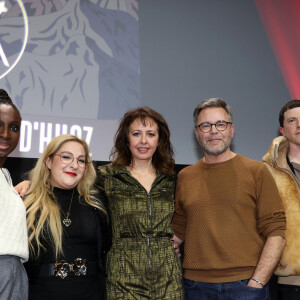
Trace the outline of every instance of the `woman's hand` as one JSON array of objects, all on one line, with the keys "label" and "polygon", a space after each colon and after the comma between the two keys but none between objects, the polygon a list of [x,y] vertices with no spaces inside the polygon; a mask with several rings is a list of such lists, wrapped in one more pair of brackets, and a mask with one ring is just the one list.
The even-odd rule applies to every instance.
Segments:
[{"label": "woman's hand", "polygon": [[26,180],[21,182],[15,186],[14,187],[14,188],[21,198],[23,198],[28,190],[30,186],[30,181],[28,180]]}]

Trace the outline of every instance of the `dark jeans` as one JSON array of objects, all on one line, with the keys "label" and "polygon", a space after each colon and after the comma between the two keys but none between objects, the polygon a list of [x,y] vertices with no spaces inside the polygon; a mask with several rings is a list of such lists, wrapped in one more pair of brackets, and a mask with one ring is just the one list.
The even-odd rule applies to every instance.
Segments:
[{"label": "dark jeans", "polygon": [[188,300],[269,300],[269,288],[266,284],[262,289],[258,288],[248,287],[247,284],[249,279],[232,282],[224,283],[210,283],[200,282],[189,280],[184,278],[185,299]]},{"label": "dark jeans", "polygon": [[282,300],[299,300],[300,298],[300,286],[293,285],[279,284],[278,283],[279,299]]}]

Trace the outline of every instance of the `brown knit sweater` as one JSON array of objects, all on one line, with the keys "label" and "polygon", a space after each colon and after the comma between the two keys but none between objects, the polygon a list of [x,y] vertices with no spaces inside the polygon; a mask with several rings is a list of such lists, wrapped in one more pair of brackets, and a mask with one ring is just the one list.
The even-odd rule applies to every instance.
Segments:
[{"label": "brown knit sweater", "polygon": [[266,239],[271,236],[284,236],[285,226],[285,216],[281,200],[275,183],[269,171],[263,163],[249,159],[237,154],[235,157],[225,162],[214,164],[205,164],[202,159],[194,165],[184,169],[179,173],[176,191],[176,201],[173,222],[174,232],[181,240],[185,240],[184,257],[184,277],[191,280],[207,282],[228,282],[250,278],[257,264]]}]

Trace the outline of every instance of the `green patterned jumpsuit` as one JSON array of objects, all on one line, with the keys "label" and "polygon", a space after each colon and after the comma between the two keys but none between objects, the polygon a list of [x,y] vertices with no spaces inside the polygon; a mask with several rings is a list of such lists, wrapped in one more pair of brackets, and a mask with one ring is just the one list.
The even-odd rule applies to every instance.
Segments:
[{"label": "green patterned jumpsuit", "polygon": [[127,170],[124,166],[115,166],[109,164],[98,168],[98,184],[102,197],[106,197],[111,216],[112,228],[112,247],[107,256],[107,300],[124,299],[184,299],[182,284],[182,273],[180,260],[176,255],[169,239],[174,235],[171,225],[174,207],[175,176],[168,176],[162,173],[158,172],[149,194],[145,189]]}]

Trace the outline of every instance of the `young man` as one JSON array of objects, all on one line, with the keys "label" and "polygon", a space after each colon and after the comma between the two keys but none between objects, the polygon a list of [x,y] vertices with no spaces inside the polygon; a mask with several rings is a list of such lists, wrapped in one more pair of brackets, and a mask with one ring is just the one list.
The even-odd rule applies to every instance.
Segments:
[{"label": "young man", "polygon": [[283,203],[286,213],[287,224],[286,227],[286,246],[283,252],[279,265],[275,271],[278,276],[280,300],[289,300],[300,299],[300,100],[291,100],[281,110],[279,115],[280,131],[283,136],[278,137],[274,139],[268,153],[262,158],[270,170],[277,184]]},{"label": "young man", "polygon": [[204,101],[197,106],[194,112],[195,133],[198,141],[204,152],[204,158],[195,164],[184,169],[179,173],[176,191],[176,203],[173,224],[175,234],[174,239],[178,244],[185,239],[184,258],[184,282],[186,299],[212,299],[269,300],[268,281],[279,260],[284,246],[285,216],[281,200],[273,178],[264,164],[234,153],[229,149],[234,133],[234,126],[232,122],[232,112],[229,106],[220,98],[211,98]]}]

